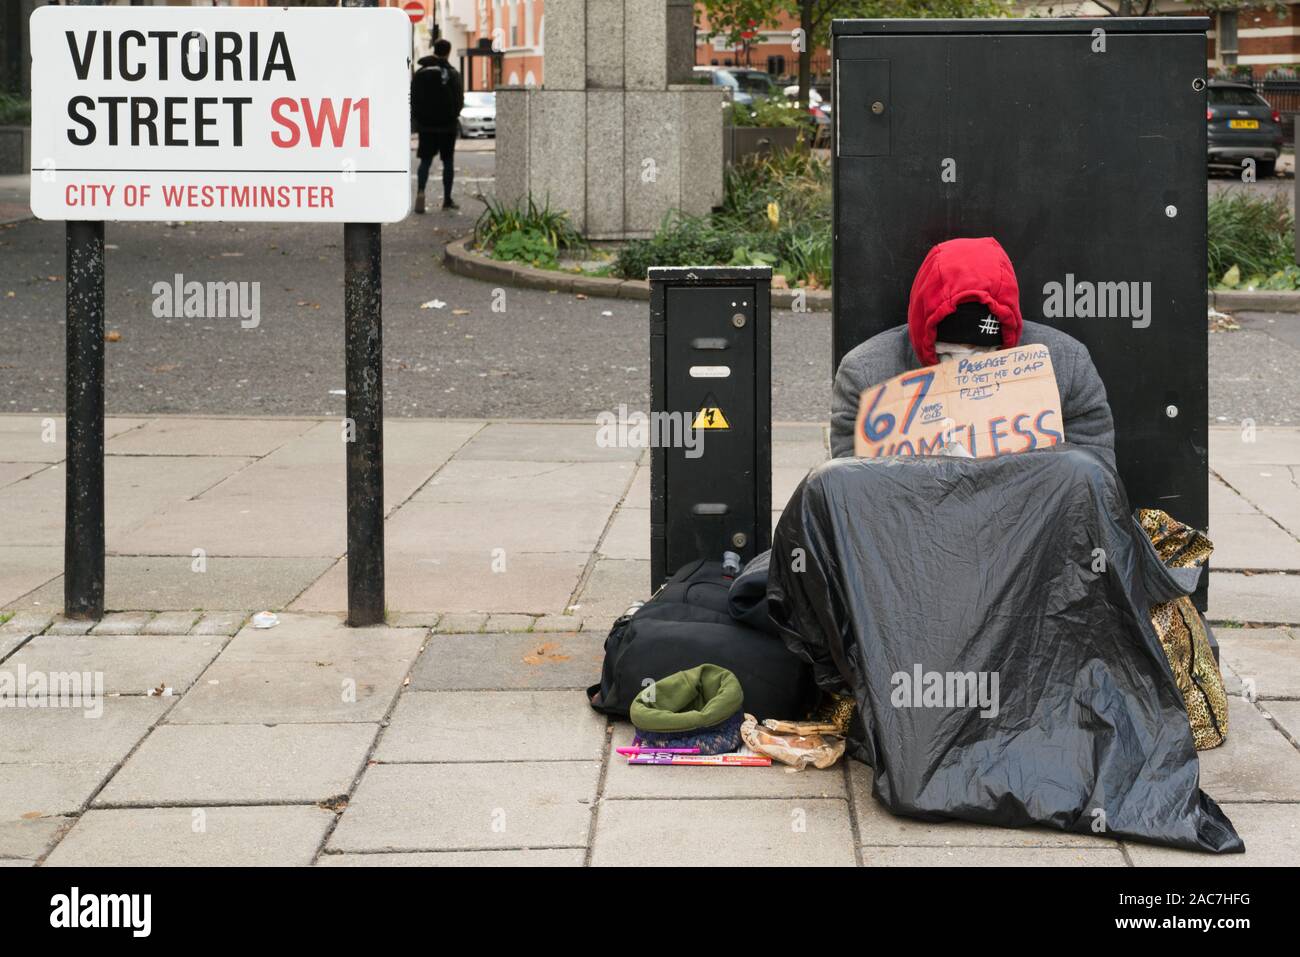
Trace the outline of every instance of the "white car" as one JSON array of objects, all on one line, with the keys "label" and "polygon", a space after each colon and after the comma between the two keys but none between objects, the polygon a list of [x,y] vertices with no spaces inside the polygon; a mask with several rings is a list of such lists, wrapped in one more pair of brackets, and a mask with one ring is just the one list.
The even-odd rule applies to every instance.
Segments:
[{"label": "white car", "polygon": [[459,133],[462,138],[495,137],[495,92],[468,91],[464,95],[464,105],[459,118]]}]

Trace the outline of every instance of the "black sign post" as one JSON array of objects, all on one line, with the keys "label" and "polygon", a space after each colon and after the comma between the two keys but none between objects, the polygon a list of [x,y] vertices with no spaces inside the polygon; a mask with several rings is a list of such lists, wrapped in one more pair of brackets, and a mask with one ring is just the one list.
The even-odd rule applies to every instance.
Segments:
[{"label": "black sign post", "polygon": [[104,496],[104,373],[104,225],[102,221],[67,221],[66,228],[66,368],[65,436],[66,440],[64,592],[64,614],[70,618],[101,618],[104,608],[105,556]]},{"label": "black sign post", "polygon": [[[384,533],[381,226],[375,223],[345,223],[344,228],[345,286],[345,372],[347,425],[350,431],[346,457],[348,580],[348,625],[361,626],[383,623],[385,615]],[[378,0],[344,0],[343,6],[376,7]]]},{"label": "black sign post", "polygon": [[[97,619],[103,616],[105,571],[104,490],[104,225],[102,221],[67,221],[65,235],[66,259],[65,324],[65,430],[66,452],[64,574],[64,612],[67,617]],[[99,0],[68,0],[69,5],[98,5]]]}]

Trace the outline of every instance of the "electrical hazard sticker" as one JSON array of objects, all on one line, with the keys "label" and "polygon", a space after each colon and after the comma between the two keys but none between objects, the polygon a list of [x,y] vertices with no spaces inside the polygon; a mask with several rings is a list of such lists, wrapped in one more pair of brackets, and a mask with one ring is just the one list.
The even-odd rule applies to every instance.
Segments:
[{"label": "electrical hazard sticker", "polygon": [[692,430],[730,430],[730,425],[713,394],[709,393],[694,418],[691,426]]}]

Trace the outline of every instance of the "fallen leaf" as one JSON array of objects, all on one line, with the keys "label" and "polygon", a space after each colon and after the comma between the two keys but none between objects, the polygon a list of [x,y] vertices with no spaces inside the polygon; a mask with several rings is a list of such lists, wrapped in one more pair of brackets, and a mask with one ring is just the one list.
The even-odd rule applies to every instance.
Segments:
[{"label": "fallen leaf", "polygon": [[105,332],[104,340],[108,342],[117,342],[121,340],[122,336],[120,332],[115,330]]}]

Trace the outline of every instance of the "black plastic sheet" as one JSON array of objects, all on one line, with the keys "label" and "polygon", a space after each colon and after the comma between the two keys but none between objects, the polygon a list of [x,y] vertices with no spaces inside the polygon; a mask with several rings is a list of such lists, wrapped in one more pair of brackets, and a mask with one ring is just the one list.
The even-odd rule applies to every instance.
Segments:
[{"label": "black plastic sheet", "polygon": [[814,471],[795,491],[775,531],[768,592],[769,610],[791,649],[811,662],[818,683],[827,690],[850,691],[858,702],[861,733],[852,737],[850,753],[874,767],[874,795],[893,813],[931,820],[951,818],[1007,827],[1034,825],[1217,852],[1245,850],[1229,819],[1199,787],[1199,765],[1184,706],[1148,615],[1149,604],[1187,593],[1194,581],[1169,575],[1131,515],[1117,474],[1089,450],[1061,447],[980,460],[940,456],[832,460]]}]

